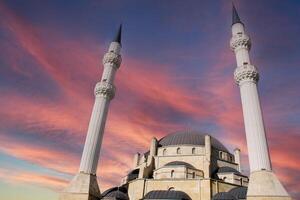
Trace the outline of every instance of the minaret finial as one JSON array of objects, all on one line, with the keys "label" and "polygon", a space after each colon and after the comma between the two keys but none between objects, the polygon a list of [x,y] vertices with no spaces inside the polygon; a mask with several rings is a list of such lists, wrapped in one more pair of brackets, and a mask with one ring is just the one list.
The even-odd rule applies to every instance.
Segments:
[{"label": "minaret finial", "polygon": [[235,6],[233,2],[232,5],[232,25],[238,23],[242,23],[239,16]]},{"label": "minaret finial", "polygon": [[113,41],[114,42],[118,42],[121,46],[121,42],[122,28],[122,24],[120,24],[118,31]]}]

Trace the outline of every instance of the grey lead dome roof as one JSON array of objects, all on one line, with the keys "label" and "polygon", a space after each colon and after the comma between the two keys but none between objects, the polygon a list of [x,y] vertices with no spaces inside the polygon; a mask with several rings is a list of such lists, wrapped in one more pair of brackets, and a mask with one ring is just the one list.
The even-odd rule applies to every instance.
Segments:
[{"label": "grey lead dome roof", "polygon": [[195,167],[188,163],[180,161],[172,161],[174,162],[170,162],[165,165],[166,166],[185,166],[192,169],[195,169]]},{"label": "grey lead dome roof", "polygon": [[154,190],[149,192],[145,195],[144,199],[169,199],[167,200],[174,199],[187,200],[191,200],[191,199],[185,192],[172,190],[164,191],[166,190]]},{"label": "grey lead dome roof", "polygon": [[[179,131],[168,135],[159,140],[159,145],[162,146],[182,145],[195,145],[200,146],[198,145],[204,146],[205,144],[205,135],[209,135],[208,134],[197,131],[191,131],[185,130],[187,131]],[[227,148],[219,141],[215,138],[211,136],[211,141],[212,147],[218,150],[229,152]]]},{"label": "grey lead dome roof", "polygon": [[230,173],[234,173],[238,175],[242,175],[239,171],[231,167],[225,166],[224,167],[220,167],[217,172],[218,173],[225,173],[229,172]]}]

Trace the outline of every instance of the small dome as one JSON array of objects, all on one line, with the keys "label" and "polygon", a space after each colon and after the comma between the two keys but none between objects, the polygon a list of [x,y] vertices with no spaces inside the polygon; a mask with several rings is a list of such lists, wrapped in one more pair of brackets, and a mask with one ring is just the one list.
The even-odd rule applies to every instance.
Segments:
[{"label": "small dome", "polygon": [[238,175],[242,175],[240,172],[233,168],[232,167],[224,166],[225,167],[220,167],[217,171],[217,173],[233,173]]},{"label": "small dome", "polygon": [[131,181],[138,178],[139,172],[140,169],[138,168],[136,169],[135,169],[128,173],[128,181]]},{"label": "small dome", "polygon": [[212,199],[213,200],[237,200],[234,196],[226,192],[218,192],[220,193],[215,194]]},{"label": "small dome", "polygon": [[[170,134],[166,136],[159,140],[159,145],[162,146],[182,145],[191,145],[204,146],[205,144],[205,135],[209,135],[207,134],[196,131],[189,131],[185,130],[187,131],[181,131]],[[215,138],[211,136],[211,141],[212,147],[218,150],[229,152],[225,146]]]},{"label": "small dome", "polygon": [[144,199],[174,199],[187,200],[191,200],[191,199],[185,192],[172,190],[166,190],[168,191],[162,190],[154,190],[149,192],[145,195]]},{"label": "small dome", "polygon": [[232,189],[227,193],[229,193],[234,196],[237,198],[235,199],[246,199],[247,192],[247,188],[245,187],[237,187]]},{"label": "small dome", "polygon": [[114,191],[107,194],[107,195],[102,198],[104,199],[112,199],[125,200],[129,200],[128,195],[120,191]]},{"label": "small dome", "polygon": [[111,188],[102,193],[102,199],[112,199],[125,200],[129,200],[129,198],[127,194],[127,189],[123,187],[113,187],[115,188]]},{"label": "small dome", "polygon": [[195,167],[188,163],[180,161],[172,161],[174,162],[170,162],[165,165],[166,166],[185,166],[191,169],[195,169]]}]

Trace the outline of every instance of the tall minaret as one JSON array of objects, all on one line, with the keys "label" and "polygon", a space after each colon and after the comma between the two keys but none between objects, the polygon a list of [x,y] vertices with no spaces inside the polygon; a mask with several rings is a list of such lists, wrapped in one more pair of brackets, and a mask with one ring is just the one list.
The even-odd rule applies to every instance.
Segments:
[{"label": "tall minaret", "polygon": [[120,25],[117,35],[110,45],[108,51],[104,56],[103,61],[104,68],[101,81],[96,84],[94,92],[95,96],[95,101],[92,112],[87,133],[86,139],[80,164],[79,172],[77,174],[73,179],[70,184],[61,195],[60,199],[63,200],[98,200],[101,196],[97,181],[96,173],[102,141],[106,121],[110,102],[114,97],[115,91],[114,80],[117,69],[120,67],[121,61],[121,57],[120,53],[121,49],[121,36],[122,26]]},{"label": "tall minaret", "polygon": [[230,43],[231,48],[234,52],[236,56],[237,66],[234,73],[234,77],[236,82],[240,88],[241,97],[243,112],[249,159],[250,167],[250,178],[247,195],[247,199],[263,200],[284,199],[290,199],[288,194],[272,170],[269,152],[261,108],[258,94],[257,85],[259,78],[259,74],[256,67],[250,63],[249,51],[251,47],[251,41],[249,37],[245,32],[245,27],[240,18],[234,5],[233,6],[233,10],[232,37]]}]

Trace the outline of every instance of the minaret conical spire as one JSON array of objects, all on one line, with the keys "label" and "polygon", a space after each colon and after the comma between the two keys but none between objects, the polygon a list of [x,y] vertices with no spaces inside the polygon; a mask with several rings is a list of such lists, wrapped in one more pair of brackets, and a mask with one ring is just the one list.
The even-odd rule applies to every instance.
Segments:
[{"label": "minaret conical spire", "polygon": [[234,4],[232,2],[232,25],[238,23],[242,23],[239,16],[236,8]]},{"label": "minaret conical spire", "polygon": [[113,41],[114,42],[116,42],[120,44],[121,46],[121,42],[122,28],[122,24],[120,24],[118,31]]}]

